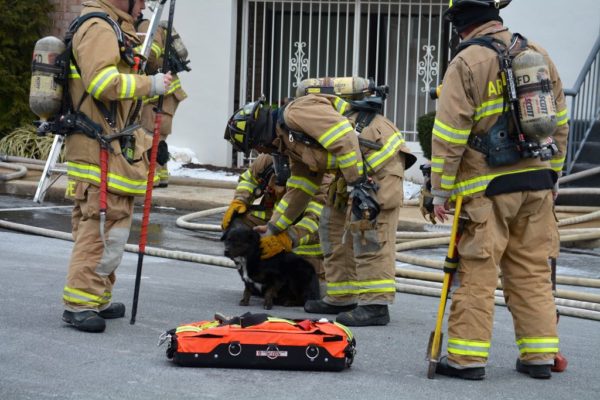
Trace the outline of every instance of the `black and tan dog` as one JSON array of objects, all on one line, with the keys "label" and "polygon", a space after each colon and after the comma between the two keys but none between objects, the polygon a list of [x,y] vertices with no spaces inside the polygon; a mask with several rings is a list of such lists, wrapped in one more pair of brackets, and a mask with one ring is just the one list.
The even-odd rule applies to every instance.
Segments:
[{"label": "black and tan dog", "polygon": [[264,309],[271,309],[274,304],[286,306],[303,306],[307,299],[319,299],[319,292],[318,279],[313,267],[303,258],[292,253],[281,253],[271,258],[264,260],[260,260],[260,235],[249,227],[240,222],[234,220],[229,228],[223,235],[222,239],[224,243],[224,255],[234,261],[242,279],[245,285],[243,296],[239,303],[243,306],[247,306],[252,295],[264,297]]}]

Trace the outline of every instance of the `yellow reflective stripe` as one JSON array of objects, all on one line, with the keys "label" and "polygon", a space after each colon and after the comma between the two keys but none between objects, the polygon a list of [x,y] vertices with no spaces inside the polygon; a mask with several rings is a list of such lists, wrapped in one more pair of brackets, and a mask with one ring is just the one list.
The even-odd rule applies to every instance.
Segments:
[{"label": "yellow reflective stripe", "polygon": [[489,354],[489,349],[491,346],[490,342],[486,341],[465,340],[453,338],[448,339],[447,347],[448,353],[462,355],[466,355],[482,357],[487,358]]},{"label": "yellow reflective stripe", "polygon": [[96,76],[90,83],[87,90],[94,98],[99,99],[103,91],[113,78],[119,76],[119,72],[115,66],[109,66],[100,71]]},{"label": "yellow reflective stripe", "polygon": [[292,320],[281,318],[273,317],[269,317],[268,316],[267,321],[272,322],[280,322],[285,323],[296,326],[298,324]]},{"label": "yellow reflective stripe", "polygon": [[334,142],[341,137],[347,133],[353,131],[354,129],[348,120],[344,119],[344,120],[338,123],[332,127],[323,134],[318,138],[318,142],[326,149]]},{"label": "yellow reflective stripe", "polygon": [[318,216],[320,216],[324,207],[323,206],[323,205],[314,201],[310,201],[308,205],[305,210],[305,214],[307,212],[311,212]]},{"label": "yellow reflective stripe", "polygon": [[507,175],[525,172],[535,171],[545,169],[545,167],[539,167],[535,168],[529,168],[511,171],[506,171],[494,174],[485,175],[477,177],[465,181],[454,183],[452,190],[451,200],[455,199],[458,194],[464,195],[470,195],[477,192],[484,191],[492,180],[497,177]]},{"label": "yellow reflective stripe", "polygon": [[107,299],[106,292],[101,296],[96,295],[77,289],[65,286],[63,290],[63,299],[68,302],[81,305],[86,305],[96,307],[107,303]]},{"label": "yellow reflective stripe", "polygon": [[169,95],[173,93],[178,89],[181,88],[181,82],[179,78],[178,78],[173,81],[172,82],[170,88],[166,93],[165,95]]},{"label": "yellow reflective stripe", "polygon": [[288,228],[292,223],[292,221],[284,215],[285,211],[288,209],[289,205],[287,202],[282,199],[277,203],[275,207],[275,211],[279,213],[280,215],[277,221],[275,221],[275,225],[281,230],[284,230]]},{"label": "yellow reflective stripe", "polygon": [[275,206],[275,211],[281,213],[281,214],[285,213],[285,212],[289,206],[289,205],[285,200],[281,199]]},{"label": "yellow reflective stripe", "polygon": [[[146,190],[146,180],[135,180],[109,172],[107,186],[133,195],[143,195]],[[99,184],[100,182],[100,167],[93,165],[76,163],[68,160],[67,165],[67,175],[71,177],[90,180]],[[155,176],[153,181],[158,182],[159,177]]]},{"label": "yellow reflective stripe", "polygon": [[241,179],[252,182],[253,183],[258,184],[258,183],[257,179],[253,176],[251,170],[249,169],[247,170],[241,174],[240,179]]},{"label": "yellow reflective stripe", "polygon": [[316,222],[313,220],[307,217],[303,217],[295,226],[302,227],[309,231],[310,233],[314,233],[318,230],[318,226]]},{"label": "yellow reflective stripe", "polygon": [[327,155],[327,169],[336,169],[337,167],[337,158],[332,154],[328,152]]},{"label": "yellow reflective stripe", "polygon": [[351,281],[332,283],[327,283],[327,294],[330,295],[357,294],[368,293],[387,293],[396,291],[395,284],[395,280],[377,280],[373,281]]},{"label": "yellow reflective stripe", "polygon": [[562,110],[557,112],[556,117],[557,115],[557,126],[561,126],[566,124],[568,121],[567,109],[566,108]]},{"label": "yellow reflective stripe", "polygon": [[345,114],[348,104],[347,102],[338,97],[334,100],[334,106],[337,111],[341,114]]},{"label": "yellow reflective stripe", "polygon": [[561,157],[563,158],[555,159],[551,159],[550,161],[552,170],[558,172],[562,170],[564,165],[565,157]]},{"label": "yellow reflective stripe", "polygon": [[317,192],[319,187],[314,183],[306,178],[297,176],[291,176],[286,183],[286,188],[295,188],[301,190],[311,196],[313,196]]},{"label": "yellow reflective stripe", "polygon": [[462,130],[453,128],[443,123],[436,118],[434,122],[433,132],[434,136],[438,137],[445,141],[457,144],[466,144],[470,133],[470,129],[466,129]]},{"label": "yellow reflective stripe", "polygon": [[441,173],[443,172],[443,168],[445,160],[444,158],[438,157],[432,157],[431,161],[431,170],[432,172]]},{"label": "yellow reflective stripe", "polygon": [[388,139],[381,149],[370,154],[369,155],[366,160],[369,173],[371,171],[397,153],[397,152],[400,147],[405,141],[400,131],[395,131]]},{"label": "yellow reflective stripe", "polygon": [[333,321],[334,324],[342,329],[347,334],[349,341],[351,341],[353,337],[353,333],[351,332],[349,328],[344,325],[337,322]]},{"label": "yellow reflective stripe", "polygon": [[120,99],[124,99],[133,97],[134,93],[135,93],[136,83],[134,76],[129,74],[120,74],[121,82],[121,91],[119,97]]},{"label": "yellow reflective stripe", "polygon": [[492,100],[485,102],[479,107],[475,108],[475,114],[473,118],[474,121],[478,121],[485,117],[493,115],[502,113],[509,110],[509,104],[504,102],[503,97],[498,99]]},{"label": "yellow reflective stripe", "polygon": [[357,156],[355,151],[352,151],[348,153],[338,157],[338,164],[340,168],[347,168],[352,166],[356,164],[357,162]]},{"label": "yellow reflective stripe", "polygon": [[441,187],[444,189],[448,190],[452,190],[454,186],[454,183],[456,179],[456,176],[441,175]]},{"label": "yellow reflective stripe", "polygon": [[531,337],[529,338],[521,338],[515,341],[518,347],[521,354],[528,353],[557,353],[559,350],[558,343],[559,345],[559,337]]},{"label": "yellow reflective stripe", "polygon": [[266,220],[266,215],[267,217],[266,211],[252,211],[251,214],[252,215],[263,220]]},{"label": "yellow reflective stripe", "polygon": [[151,46],[151,50],[155,55],[157,58],[161,56],[163,51],[163,49],[157,43],[153,42]]},{"label": "yellow reflective stripe", "polygon": [[236,190],[241,191],[247,191],[251,193],[253,193],[255,188],[258,186],[246,181],[243,181],[237,184]]},{"label": "yellow reflective stripe", "polygon": [[71,64],[70,65],[70,71],[68,77],[70,79],[81,79],[81,77],[75,65]]},{"label": "yellow reflective stripe", "polygon": [[[318,244],[309,244],[311,245],[303,244],[299,246],[298,246],[292,250],[295,254],[299,255],[312,256],[319,256],[323,254],[322,251],[320,244],[316,243]],[[310,237],[307,234],[306,238]]]}]

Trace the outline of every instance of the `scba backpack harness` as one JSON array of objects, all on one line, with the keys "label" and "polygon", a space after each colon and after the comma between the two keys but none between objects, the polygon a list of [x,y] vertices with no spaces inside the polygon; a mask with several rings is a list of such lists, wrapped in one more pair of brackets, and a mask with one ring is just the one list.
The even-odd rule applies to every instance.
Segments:
[{"label": "scba backpack harness", "polygon": [[558,149],[552,137],[557,125],[556,106],[547,64],[540,53],[527,47],[527,39],[516,32],[512,37],[510,45],[506,46],[503,42],[490,36],[478,37],[461,42],[457,48],[457,54],[471,45],[479,45],[497,52],[502,81],[506,83],[503,107],[509,106],[509,110],[502,113],[494,125],[486,135],[470,135],[468,141],[469,146],[485,155],[487,163],[492,167],[516,164],[521,158],[539,158],[543,161],[548,160],[558,153]]},{"label": "scba backpack harness", "polygon": [[350,330],[343,325],[323,319],[319,320],[281,319],[265,314],[255,314],[247,313],[239,317],[225,318],[216,315],[214,321],[201,321],[183,325],[164,333],[159,344],[168,343],[166,356],[180,366],[306,370],[339,371],[351,366],[354,358],[356,342]]}]

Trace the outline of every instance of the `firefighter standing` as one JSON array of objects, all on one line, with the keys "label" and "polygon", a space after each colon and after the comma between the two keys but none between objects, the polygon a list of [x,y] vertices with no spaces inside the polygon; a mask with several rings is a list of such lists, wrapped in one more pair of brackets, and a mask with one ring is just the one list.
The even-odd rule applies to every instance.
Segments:
[{"label": "firefighter standing", "polygon": [[[105,319],[124,317],[125,307],[122,303],[111,302],[112,290],[116,278],[115,271],[121,260],[131,227],[134,197],[145,194],[149,158],[147,153],[152,143],[152,137],[144,133],[143,129],[135,129],[127,141],[115,140],[108,142],[112,150],[108,152],[108,164],[105,223],[101,224],[100,189],[101,169],[99,140],[76,131],[66,137],[66,153],[68,181],[66,195],[76,203],[72,212],[72,231],[74,242],[63,297],[64,307],[63,320],[81,331],[102,332],[105,328]],[[73,37],[73,59],[68,85],[74,104],[80,104],[78,110],[102,128],[102,135],[115,135],[131,125],[136,116],[132,114],[137,98],[165,93],[171,82],[171,73],[146,76],[134,74],[130,49],[140,44],[134,28],[134,21],[145,7],[144,0],[97,0],[84,3],[81,15],[93,12],[104,12],[119,25],[126,43],[119,45],[116,32],[110,23],[100,18],[91,18],[82,24]]]},{"label": "firefighter standing", "polygon": [[[253,227],[265,225],[270,219],[279,202],[285,193],[285,187],[289,173],[289,167],[287,157],[281,155],[259,154],[246,171],[241,175],[232,201],[222,220],[222,229],[226,230],[237,213],[246,225]],[[297,246],[293,248],[292,252],[303,257],[313,266],[322,286],[325,279],[323,268],[323,256],[319,242],[318,230],[319,220],[325,201],[328,185],[333,177],[329,174],[323,179],[322,188],[308,204],[298,221],[288,228],[294,231],[294,235],[299,238]],[[259,198],[261,202],[256,206],[252,204]]]},{"label": "firefighter standing", "polygon": [[325,259],[325,271],[328,295],[323,300],[307,302],[304,309],[309,312],[339,314],[336,321],[349,326],[384,325],[389,322],[388,305],[392,303],[395,295],[395,234],[403,192],[402,184],[405,154],[403,136],[391,122],[379,115],[360,133],[361,139],[375,147],[359,146],[359,137],[354,127],[358,113],[353,113],[350,104],[336,96],[310,94],[292,101],[274,118],[269,107],[262,101],[247,104],[230,118],[225,135],[238,149],[254,148],[262,152],[273,147],[290,157],[291,175],[287,182],[286,192],[264,230],[266,235],[261,238],[261,252],[265,258],[293,247],[299,238],[289,228],[317,192],[326,172],[336,171],[335,188],[343,187],[340,193],[343,200],[337,202],[341,209],[333,209],[334,197],[322,211],[319,227],[319,235]]},{"label": "firefighter standing", "polygon": [[[513,317],[516,341],[520,353],[516,369],[534,378],[550,378],[552,365],[559,343],[556,326],[556,309],[552,293],[551,274],[548,259],[558,238],[557,226],[553,210],[553,202],[558,188],[556,182],[564,163],[568,130],[567,111],[561,82],[555,67],[545,50],[536,44],[513,36],[502,23],[498,11],[511,0],[453,0],[446,14],[463,40],[492,38],[499,40],[502,48],[517,49],[521,46],[536,51],[545,62],[550,78],[544,83],[555,99],[555,127],[550,134],[555,143],[555,149],[541,157],[526,151],[529,142],[508,146],[509,153],[491,154],[492,146],[481,146],[477,143],[490,143],[498,125],[510,112],[507,103],[508,94],[507,81],[502,78],[498,53],[481,45],[471,45],[460,51],[450,64],[444,77],[433,130],[432,149],[432,193],[434,197],[434,212],[439,221],[446,220],[445,213],[456,195],[463,195],[465,200],[463,208],[468,218],[458,245],[460,260],[457,273],[459,287],[454,291],[448,325],[448,356],[441,359],[436,372],[443,375],[468,379],[483,379],[491,344],[494,307],[494,292],[498,279],[497,266],[502,270],[505,299]],[[515,124],[511,122],[508,137],[515,137]],[[535,68],[536,73],[543,73],[543,69]]]},{"label": "firefighter standing", "polygon": [[[187,98],[187,94],[183,89],[177,73],[172,73],[173,79],[170,88],[164,97],[161,112],[162,115],[161,120],[160,132],[161,150],[166,151],[166,142],[167,138],[172,132],[172,126],[173,118],[180,102]],[[149,61],[146,66],[146,71],[150,74],[155,74],[163,64],[162,56],[165,54],[166,34],[166,29],[160,25],[155,34],[151,49],[154,56]],[[143,127],[150,132],[154,132],[154,125],[156,114],[154,110],[157,104],[158,96],[144,98],[144,105],[141,115],[141,122]],[[168,186],[169,176],[167,161],[163,164],[158,164],[156,170],[159,181],[155,186],[163,188]],[[146,33],[149,26],[149,20],[141,19],[137,28],[139,32]],[[171,67],[170,71],[175,71]]]}]

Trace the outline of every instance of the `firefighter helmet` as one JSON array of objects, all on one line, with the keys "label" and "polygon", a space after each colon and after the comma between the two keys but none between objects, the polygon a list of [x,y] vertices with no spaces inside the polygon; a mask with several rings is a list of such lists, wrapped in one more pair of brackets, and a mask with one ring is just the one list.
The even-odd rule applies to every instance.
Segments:
[{"label": "firefighter helmet", "polygon": [[497,10],[501,9],[507,6],[512,0],[449,0],[449,5],[448,9],[444,13],[444,18],[450,22],[455,23],[455,19],[456,15],[466,8],[473,7],[489,8],[493,8]]},{"label": "firefighter helmet", "polygon": [[236,151],[243,152],[247,156],[251,150],[260,146],[265,147],[269,147],[274,139],[273,120],[271,109],[263,96],[258,100],[245,105],[234,113],[230,118],[226,126],[224,138],[230,142]]}]

